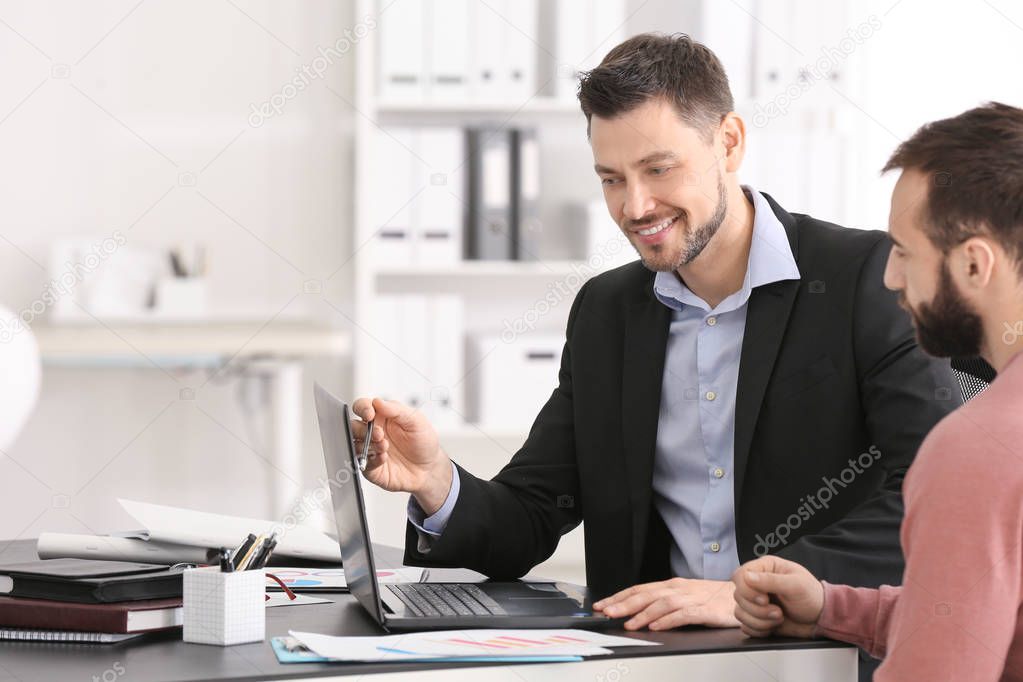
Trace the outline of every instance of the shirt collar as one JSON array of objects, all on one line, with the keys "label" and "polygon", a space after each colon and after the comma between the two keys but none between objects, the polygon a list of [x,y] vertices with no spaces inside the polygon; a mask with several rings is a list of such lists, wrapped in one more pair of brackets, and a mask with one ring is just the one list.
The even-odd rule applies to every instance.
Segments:
[{"label": "shirt collar", "polygon": [[[793,256],[785,229],[762,194],[751,187],[743,185],[743,190],[752,201],[754,213],[753,233],[747,267],[742,287],[719,303],[714,312],[722,313],[737,309],[747,302],[753,288],[784,280],[800,279],[799,269]],[[709,306],[686,287],[674,271],[656,273],[654,281],[654,294],[663,304],[674,310],[681,310],[683,305],[690,305],[711,312]]]}]

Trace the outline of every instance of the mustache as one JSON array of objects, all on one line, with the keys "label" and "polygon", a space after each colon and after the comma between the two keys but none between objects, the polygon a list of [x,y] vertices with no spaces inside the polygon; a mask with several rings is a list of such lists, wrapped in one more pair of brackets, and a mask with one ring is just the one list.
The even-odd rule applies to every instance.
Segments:
[{"label": "mustache", "polygon": [[672,213],[661,216],[654,215],[636,220],[626,219],[623,224],[624,229],[631,231],[638,229],[644,229],[677,215],[680,222],[687,226],[688,222],[688,212],[684,210],[680,210],[676,213]]}]

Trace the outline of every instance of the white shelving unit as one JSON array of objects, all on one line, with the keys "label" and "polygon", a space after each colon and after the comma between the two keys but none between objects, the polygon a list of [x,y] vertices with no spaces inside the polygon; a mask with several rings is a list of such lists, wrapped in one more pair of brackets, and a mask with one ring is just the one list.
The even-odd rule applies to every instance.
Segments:
[{"label": "white shelving unit", "polygon": [[[405,292],[434,291],[457,292],[467,298],[499,294],[506,305],[529,307],[546,281],[588,271],[586,262],[566,260],[511,261],[464,261],[448,264],[421,264],[397,267],[374,261],[372,240],[381,226],[376,224],[372,199],[378,192],[372,159],[379,128],[390,125],[410,127],[444,125],[459,127],[483,123],[505,126],[529,125],[543,128],[545,123],[571,124],[581,116],[577,103],[540,94],[518,101],[469,100],[412,102],[390,100],[378,95],[379,30],[370,32],[356,44],[355,93],[354,105],[361,115],[356,118],[354,244],[363,246],[356,251],[353,284],[357,330],[354,340],[354,395],[368,395],[374,393],[374,354],[382,351],[372,335],[374,303],[381,295]],[[468,423],[443,429],[444,433],[463,441],[488,441],[493,435]],[[355,16],[377,16],[382,3],[374,0],[359,0]],[[570,304],[569,300],[547,324],[548,328],[563,330]],[[524,424],[521,431],[497,430],[498,440],[507,441],[513,436],[524,439],[529,426]],[[580,122],[576,144],[585,151],[585,131]],[[487,322],[473,319],[474,331]],[[593,195],[599,197],[599,186],[593,181]],[[500,327],[494,323],[493,332],[500,332]],[[431,169],[447,173],[452,169]]]},{"label": "white shelving unit", "polygon": [[[392,101],[378,97],[378,30],[358,42],[355,52],[355,106],[361,114],[355,119],[355,179],[354,244],[366,246],[355,253],[353,285],[356,329],[353,341],[353,395],[373,395],[375,354],[385,352],[368,332],[372,327],[375,302],[386,294],[442,291],[461,295],[466,304],[466,321],[473,331],[502,331],[489,303],[496,298],[507,308],[525,310],[536,302],[550,281],[588,272],[586,262],[567,260],[509,261],[469,261],[396,267],[373,260],[371,241],[381,226],[375,223],[373,199],[378,193],[373,165],[374,145],[380,126],[465,126],[483,124],[506,126],[532,126],[543,132],[554,126],[571,126],[571,140],[555,139],[554,152],[541,148],[541,154],[559,154],[565,145],[571,145],[585,161],[590,157],[578,103],[541,95],[518,101],[427,101],[419,103]],[[527,437],[528,423],[519,428],[484,428],[468,423],[438,428],[441,444],[454,459],[478,476],[490,478],[507,462]],[[375,541],[400,545],[404,543],[405,496],[395,496],[367,486],[367,500]],[[550,574],[582,580],[582,554],[581,533],[577,532],[564,544]],[[572,300],[562,302],[545,322],[547,329],[563,332]],[[544,184],[541,202],[578,201],[579,183],[570,188],[577,196],[559,196],[559,188]],[[584,189],[592,200],[601,196],[595,176],[587,176],[588,161],[580,166],[580,183],[591,181]],[[356,16],[376,16],[381,3],[371,0],[357,0]]]}]

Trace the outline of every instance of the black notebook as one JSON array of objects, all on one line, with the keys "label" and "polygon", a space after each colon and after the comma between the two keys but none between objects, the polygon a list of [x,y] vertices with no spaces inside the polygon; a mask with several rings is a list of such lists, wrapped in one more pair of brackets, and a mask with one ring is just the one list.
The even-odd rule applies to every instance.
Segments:
[{"label": "black notebook", "polygon": [[182,570],[170,570],[166,565],[66,558],[43,560],[14,564],[0,565],[0,593],[16,597],[45,599],[83,603],[103,603],[180,597],[182,593]]}]

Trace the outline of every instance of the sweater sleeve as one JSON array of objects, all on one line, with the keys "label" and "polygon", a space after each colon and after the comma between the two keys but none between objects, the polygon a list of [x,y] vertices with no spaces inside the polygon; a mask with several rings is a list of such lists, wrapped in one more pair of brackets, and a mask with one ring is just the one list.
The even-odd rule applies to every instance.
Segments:
[{"label": "sweater sleeve", "polygon": [[1023,532],[1020,445],[994,431],[1003,425],[976,420],[980,415],[967,407],[959,410],[939,424],[925,441],[905,484],[906,514],[901,534],[907,560],[903,586],[883,628],[878,626],[883,608],[876,609],[875,637],[886,631],[886,657],[873,679],[878,682],[910,679],[994,682],[1002,677],[1007,655],[1015,634],[1021,587],[1021,539]]},{"label": "sweater sleeve", "polygon": [[897,602],[901,588],[884,585],[877,589],[835,585],[822,581],[824,588],[824,607],[813,636],[825,637],[853,644],[866,651],[874,658],[884,658],[886,651],[886,645],[891,615]]}]

